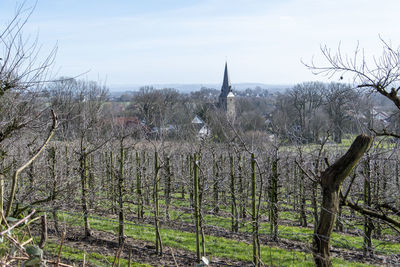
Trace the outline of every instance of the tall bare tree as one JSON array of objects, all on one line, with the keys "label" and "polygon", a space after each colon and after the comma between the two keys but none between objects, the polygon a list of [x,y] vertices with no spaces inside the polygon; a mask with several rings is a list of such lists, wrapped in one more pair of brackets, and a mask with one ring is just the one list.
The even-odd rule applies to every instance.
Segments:
[{"label": "tall bare tree", "polygon": [[356,91],[353,90],[350,85],[341,83],[331,83],[328,84],[324,93],[325,101],[325,108],[327,112],[329,119],[329,124],[333,130],[332,134],[333,136],[333,140],[337,143],[341,143],[343,134],[345,131],[345,127],[346,121],[348,121],[350,117],[349,114],[353,109],[355,103],[356,97]]},{"label": "tall bare tree", "polygon": [[[35,140],[41,135],[39,129],[43,129],[47,121],[50,116],[43,116],[47,108],[41,99],[42,89],[44,84],[49,81],[48,75],[51,66],[54,60],[57,48],[56,47],[44,58],[40,56],[39,50],[38,39],[30,39],[23,35],[23,30],[36,6],[27,6],[26,2],[23,3],[17,6],[15,14],[5,27],[0,29],[0,176],[12,176],[12,179],[5,179],[5,186],[9,187],[8,204],[5,212],[8,216],[12,209],[17,190],[19,174],[34,161],[43,150],[53,136],[57,123],[57,119],[53,112],[53,125],[48,137],[42,137],[46,140],[38,149],[34,149],[28,159],[22,159],[23,163],[15,170],[13,175],[8,174],[9,166],[5,166],[5,162],[8,157],[8,148],[18,146],[22,142],[13,142],[15,138],[29,138]],[[29,136],[25,130],[29,129]],[[37,143],[32,140],[32,144]],[[42,119],[46,119],[45,123]]]}]

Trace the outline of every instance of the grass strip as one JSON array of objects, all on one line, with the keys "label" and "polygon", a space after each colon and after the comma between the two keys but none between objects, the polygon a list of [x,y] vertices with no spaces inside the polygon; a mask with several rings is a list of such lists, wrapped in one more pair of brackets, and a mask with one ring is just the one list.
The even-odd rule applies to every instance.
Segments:
[{"label": "grass strip", "polygon": [[[85,261],[89,264],[93,266],[102,266],[106,267],[111,266],[114,260],[114,256],[107,256],[99,253],[93,252],[86,252],[80,249],[67,246],[63,245],[61,256],[62,259],[67,259],[67,260],[83,262],[85,256]],[[47,242],[44,251],[56,257],[58,253],[59,245],[54,242]],[[131,266],[138,267],[151,267],[151,265],[133,262],[131,262]],[[120,262],[121,266],[128,266],[128,260],[120,258]]]},{"label": "grass strip", "polygon": [[[207,255],[212,258],[212,256],[226,258],[241,261],[246,261],[250,262],[252,259],[252,246],[245,242],[225,238],[206,235],[206,245]],[[268,265],[289,266],[314,266],[313,260],[311,254],[292,250],[288,250],[277,247],[267,246],[261,246],[261,258],[264,263]],[[161,233],[163,244],[167,246],[190,251],[195,253],[195,237],[194,233],[185,232],[169,229],[161,229]],[[132,238],[151,242],[155,242],[154,228],[150,225],[131,225],[127,224],[125,234]],[[118,227],[118,221],[101,220],[94,218],[90,218],[90,224],[93,229],[111,232],[117,235]],[[60,220],[64,220],[68,223],[75,226],[83,226],[83,221],[80,216],[68,214],[59,214]],[[351,262],[338,258],[332,258],[334,265],[339,266],[359,267],[360,266],[372,266],[355,262]]]}]

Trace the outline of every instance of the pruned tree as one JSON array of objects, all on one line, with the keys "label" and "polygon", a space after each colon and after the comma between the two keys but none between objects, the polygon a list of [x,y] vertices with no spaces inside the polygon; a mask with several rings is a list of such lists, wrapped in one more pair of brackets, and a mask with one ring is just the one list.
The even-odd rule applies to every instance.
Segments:
[{"label": "pruned tree", "polygon": [[[76,140],[78,144],[74,152],[78,157],[80,182],[81,184],[81,205],[84,216],[85,236],[89,237],[91,233],[88,217],[89,213],[88,199],[89,197],[89,164],[91,154],[97,151],[112,138],[101,132],[108,121],[102,112],[104,103],[108,96],[108,91],[106,87],[92,81],[86,81],[71,79],[66,79],[61,82],[56,83],[51,89],[50,95],[55,95],[51,98],[54,109],[60,110],[62,122],[63,134],[62,138],[68,140]],[[64,89],[67,96],[60,98]]]},{"label": "pruned tree", "polygon": [[[332,77],[336,75],[343,79],[343,77],[350,76],[353,80],[357,87],[370,93],[380,94],[390,100],[399,111],[400,109],[400,97],[399,93],[400,89],[398,85],[400,80],[400,48],[394,49],[388,43],[381,39],[383,46],[382,54],[378,57],[373,57],[370,61],[365,55],[363,50],[360,50],[358,46],[351,57],[343,54],[340,45],[335,53],[326,46],[320,47],[325,64],[321,65],[312,61],[310,64],[304,64],[314,73]],[[383,203],[376,207],[371,207],[366,203],[362,204],[355,202],[348,197],[353,183],[351,182],[344,194],[341,194],[341,199],[342,205],[347,206],[364,215],[379,219],[393,227],[399,231],[400,227],[400,222],[396,207],[392,207],[392,203]],[[385,128],[381,129],[374,129],[373,125],[369,130],[377,136],[387,136],[396,138],[400,138],[400,133],[391,131]]]},{"label": "pruned tree", "polygon": [[355,140],[345,155],[338,159],[334,164],[330,166],[323,172],[321,174],[319,181],[322,188],[322,201],[320,215],[318,225],[314,233],[313,240],[313,255],[316,266],[331,266],[330,255],[330,249],[329,245],[331,232],[332,232],[336,217],[339,208],[341,189],[342,183],[369,147],[372,141],[371,137],[364,135],[360,135]]},{"label": "pruned tree", "polygon": [[[335,53],[326,46],[321,47],[322,55],[325,61],[324,65],[316,64],[313,60],[310,64],[304,63],[313,73],[330,77],[337,75],[341,80],[345,76],[350,76],[358,88],[366,90],[370,93],[380,94],[390,100],[400,112],[400,89],[399,85],[400,79],[400,48],[393,48],[381,38],[383,49],[381,55],[368,60],[363,51],[357,46],[352,57],[343,54],[340,45]],[[347,198],[347,193],[342,200],[343,204],[365,215],[380,219],[385,222],[395,227],[399,230],[400,226],[399,215],[395,212],[396,208],[392,206],[392,203],[382,203],[385,208],[378,209],[368,206],[363,206]],[[400,133],[395,131],[391,131],[385,128],[380,130],[371,128],[369,130],[377,136],[386,136],[400,139]],[[349,193],[351,188],[347,188]]]}]

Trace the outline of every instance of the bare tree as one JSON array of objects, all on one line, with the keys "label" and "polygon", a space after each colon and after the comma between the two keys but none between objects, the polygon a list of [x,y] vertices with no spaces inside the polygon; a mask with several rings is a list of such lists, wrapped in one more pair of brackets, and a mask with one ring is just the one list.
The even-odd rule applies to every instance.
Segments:
[{"label": "bare tree", "polygon": [[[316,74],[328,75],[328,78],[338,74],[342,80],[344,75],[350,75],[359,88],[364,89],[372,93],[377,93],[387,98],[400,110],[400,98],[399,93],[400,87],[398,87],[400,79],[400,48],[394,49],[381,39],[383,46],[382,56],[374,57],[370,63],[365,56],[364,52],[357,47],[352,57],[342,54],[340,46],[335,53],[325,46],[320,48],[326,64],[321,66],[311,62],[311,64],[304,64]],[[342,205],[347,206],[355,210],[364,215],[379,219],[385,222],[399,231],[400,227],[397,210],[391,203],[383,203],[378,208],[369,206],[365,203],[363,205],[348,199],[348,197],[353,181],[352,181],[343,195],[339,189],[339,193]],[[378,136],[387,136],[400,138],[400,134],[396,132],[391,132],[385,129],[379,131],[373,128],[369,129]],[[326,241],[321,241],[314,239],[314,248],[316,249],[317,255],[321,256],[321,244]],[[316,257],[315,262],[324,261],[323,254],[319,261]],[[324,198],[328,197],[324,192],[323,194]],[[326,175],[323,173],[322,178]],[[321,210],[321,217],[323,215]]]},{"label": "bare tree", "polygon": [[74,140],[78,142],[78,147],[74,152],[78,155],[79,169],[79,173],[81,185],[81,205],[84,216],[85,236],[89,237],[91,233],[88,217],[90,209],[88,203],[89,191],[94,189],[89,188],[88,177],[89,179],[89,156],[98,150],[112,138],[103,132],[107,120],[103,112],[103,105],[108,96],[108,91],[106,87],[94,82],[71,79],[67,79],[57,83],[50,89],[51,101],[54,108],[60,111],[62,124],[62,137],[68,140]]},{"label": "bare tree", "polygon": [[371,144],[372,138],[364,135],[360,135],[355,140],[345,155],[336,161],[333,165],[328,167],[321,175],[319,182],[322,188],[322,201],[319,222],[314,234],[313,241],[314,259],[316,266],[331,266],[329,247],[330,237],[339,207],[341,187],[343,182]]},{"label": "bare tree", "polygon": [[[41,135],[40,131],[51,118],[44,112],[47,108],[41,100],[42,89],[44,84],[49,81],[48,76],[51,66],[54,60],[57,48],[56,46],[45,58],[40,57],[40,48],[38,44],[38,38],[32,39],[23,35],[23,30],[36,6],[27,6],[26,2],[21,3],[23,4],[18,5],[14,16],[4,28],[0,29],[0,176],[8,176],[11,166],[5,166],[5,162],[8,157],[8,149],[19,145],[23,142],[13,142],[16,138],[23,140],[28,138],[35,140]],[[47,137],[42,137],[46,140],[37,150],[33,148],[28,158],[21,159],[21,166],[14,171],[11,179],[6,179],[6,187],[9,186],[8,204],[5,213],[9,215],[12,209],[17,190],[19,174],[35,160],[44,149],[54,134],[57,124],[57,118],[53,112],[53,125]],[[31,144],[37,143],[32,140]],[[29,134],[25,130],[28,129],[29,129]]]},{"label": "bare tree", "polygon": [[333,129],[333,140],[337,143],[341,143],[346,121],[349,119],[349,113],[353,109],[352,105],[356,98],[356,93],[349,85],[341,83],[332,83],[328,84],[324,93],[325,101],[325,108],[327,112],[330,121],[329,123],[331,127],[329,128]]},{"label": "bare tree", "polygon": [[301,138],[302,143],[307,142],[317,142],[321,125],[323,125],[318,118],[317,113],[320,109],[323,104],[323,92],[325,89],[325,84],[318,82],[307,82],[305,83],[295,85],[292,89],[287,92],[290,97],[291,103],[296,110],[295,117],[297,128],[298,133],[296,134]]},{"label": "bare tree", "polygon": [[1,143],[18,131],[37,121],[44,108],[38,100],[42,86],[48,79],[48,74],[55,57],[57,46],[44,59],[40,60],[38,42],[37,38],[32,40],[23,36],[22,31],[33,11],[34,7],[26,7],[25,1],[22,4],[17,7],[15,15],[6,27],[0,31],[0,151],[1,149]]},{"label": "bare tree", "polygon": [[[400,48],[394,49],[388,43],[381,39],[383,46],[382,54],[378,57],[373,57],[370,63],[364,53],[364,51],[357,46],[352,57],[343,54],[339,45],[337,52],[333,52],[326,46],[321,47],[321,51],[326,63],[323,65],[319,65],[312,61],[310,64],[304,63],[313,73],[325,75],[329,77],[332,77],[336,75],[340,76],[339,79],[342,79],[347,75],[353,78],[354,83],[356,83],[359,88],[364,88],[373,92],[381,94],[389,99],[400,109],[400,98],[399,94],[400,88],[398,83],[400,82]],[[393,134],[399,137],[399,135]]]}]

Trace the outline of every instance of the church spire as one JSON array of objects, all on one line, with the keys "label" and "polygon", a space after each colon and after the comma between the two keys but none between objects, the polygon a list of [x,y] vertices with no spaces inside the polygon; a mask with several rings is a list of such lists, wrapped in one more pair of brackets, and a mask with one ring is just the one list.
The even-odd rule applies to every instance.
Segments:
[{"label": "church spire", "polygon": [[229,79],[228,73],[227,62],[225,62],[225,66],[224,75],[223,83],[222,85],[221,92],[223,95],[227,95],[231,90],[231,85]]},{"label": "church spire", "polygon": [[[219,107],[225,110],[225,112],[228,108],[227,107],[228,97],[230,98],[234,97],[228,74],[227,62],[225,62],[225,66],[224,73],[223,82],[221,88],[221,92],[219,96]],[[233,99],[230,100],[232,101],[228,101],[233,103]]]}]

